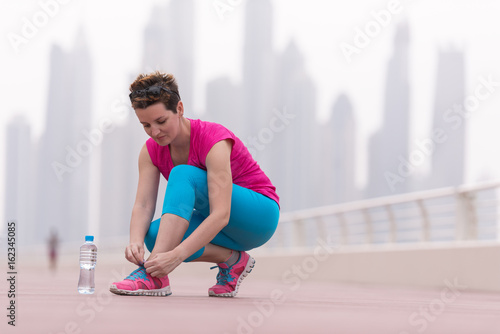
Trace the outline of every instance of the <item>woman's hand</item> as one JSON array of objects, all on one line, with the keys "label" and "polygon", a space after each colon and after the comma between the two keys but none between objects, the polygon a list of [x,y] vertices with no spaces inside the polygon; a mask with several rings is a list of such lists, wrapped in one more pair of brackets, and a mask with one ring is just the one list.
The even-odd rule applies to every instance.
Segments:
[{"label": "woman's hand", "polygon": [[155,255],[151,258],[146,261],[144,265],[147,273],[154,277],[162,277],[167,275],[180,265],[184,259],[174,250],[166,252],[160,253]]},{"label": "woman's hand", "polygon": [[144,243],[130,243],[126,248],[125,252],[125,256],[127,260],[139,266],[144,264],[144,256],[145,252],[144,247]]}]

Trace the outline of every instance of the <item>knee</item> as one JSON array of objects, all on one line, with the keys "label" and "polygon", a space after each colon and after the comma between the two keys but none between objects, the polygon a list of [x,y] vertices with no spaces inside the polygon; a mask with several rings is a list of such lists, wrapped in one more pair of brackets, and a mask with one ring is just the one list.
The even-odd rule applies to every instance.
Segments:
[{"label": "knee", "polygon": [[172,179],[183,179],[187,178],[192,175],[198,173],[202,172],[200,173],[206,172],[201,169],[197,167],[189,165],[176,165],[171,171],[169,177],[169,181]]}]

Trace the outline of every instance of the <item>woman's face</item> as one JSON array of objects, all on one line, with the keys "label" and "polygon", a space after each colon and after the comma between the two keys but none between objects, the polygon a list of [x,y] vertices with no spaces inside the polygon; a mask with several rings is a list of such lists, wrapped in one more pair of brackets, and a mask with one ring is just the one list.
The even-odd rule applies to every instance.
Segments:
[{"label": "woman's face", "polygon": [[135,112],[146,133],[152,138],[161,146],[169,145],[176,137],[179,132],[180,124],[180,119],[182,115],[182,108],[178,108],[178,112],[176,113],[166,109],[163,103],[156,103],[143,109],[136,109]]}]

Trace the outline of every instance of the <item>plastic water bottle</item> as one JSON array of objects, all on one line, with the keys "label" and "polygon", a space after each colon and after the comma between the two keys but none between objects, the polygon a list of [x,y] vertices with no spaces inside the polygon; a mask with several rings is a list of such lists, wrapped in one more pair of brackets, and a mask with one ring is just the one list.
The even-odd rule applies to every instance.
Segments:
[{"label": "plastic water bottle", "polygon": [[93,294],[95,289],[94,276],[94,272],[96,264],[97,256],[97,246],[93,242],[95,237],[87,235],[85,238],[85,242],[80,248],[80,275],[78,285],[78,292],[81,294]]}]

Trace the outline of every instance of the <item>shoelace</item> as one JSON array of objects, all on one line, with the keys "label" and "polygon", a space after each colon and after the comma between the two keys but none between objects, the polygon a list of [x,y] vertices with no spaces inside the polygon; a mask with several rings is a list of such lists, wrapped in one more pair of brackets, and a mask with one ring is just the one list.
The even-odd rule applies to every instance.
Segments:
[{"label": "shoelace", "polygon": [[145,267],[142,266],[140,267],[134,271],[128,276],[124,279],[136,280],[137,279],[144,279],[149,281],[149,280],[146,275],[146,271]]},{"label": "shoelace", "polygon": [[214,266],[209,269],[213,269],[219,267],[219,272],[216,278],[217,278],[217,284],[220,285],[225,285],[229,282],[231,282],[235,279],[230,275],[231,266],[230,268],[222,268],[218,266]]}]

